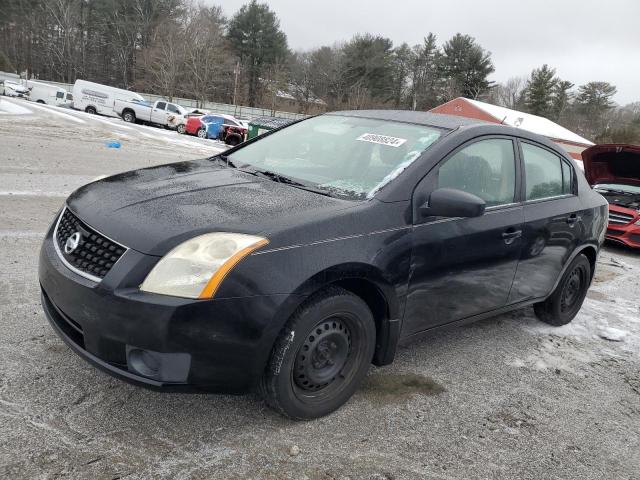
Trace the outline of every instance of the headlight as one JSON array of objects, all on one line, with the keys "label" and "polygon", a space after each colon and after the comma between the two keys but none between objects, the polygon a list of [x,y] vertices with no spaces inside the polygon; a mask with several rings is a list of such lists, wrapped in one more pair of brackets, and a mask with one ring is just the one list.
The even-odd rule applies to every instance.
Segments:
[{"label": "headlight", "polygon": [[209,298],[213,297],[217,289],[226,276],[240,260],[258,248],[268,243],[268,239],[250,235],[230,233],[209,233],[191,239],[177,246],[164,256],[149,273],[140,287],[141,291],[190,298]]}]

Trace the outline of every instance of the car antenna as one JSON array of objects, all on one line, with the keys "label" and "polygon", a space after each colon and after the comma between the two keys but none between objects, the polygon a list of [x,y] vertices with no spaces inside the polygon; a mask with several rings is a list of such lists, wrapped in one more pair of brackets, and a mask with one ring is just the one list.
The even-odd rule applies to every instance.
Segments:
[{"label": "car antenna", "polygon": [[505,125],[504,124],[505,120],[506,120],[507,116],[504,116],[504,117],[500,123],[501,124]]}]

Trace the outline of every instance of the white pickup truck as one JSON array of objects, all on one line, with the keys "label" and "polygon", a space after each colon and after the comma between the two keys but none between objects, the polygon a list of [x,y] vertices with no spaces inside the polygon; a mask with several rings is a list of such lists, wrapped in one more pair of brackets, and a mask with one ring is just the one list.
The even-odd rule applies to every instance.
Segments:
[{"label": "white pickup truck", "polygon": [[169,126],[168,117],[178,115],[184,116],[187,112],[184,108],[179,105],[165,101],[159,100],[154,103],[134,100],[135,101],[126,101],[116,100],[114,104],[114,110],[125,122],[134,123],[146,123],[164,126]]}]

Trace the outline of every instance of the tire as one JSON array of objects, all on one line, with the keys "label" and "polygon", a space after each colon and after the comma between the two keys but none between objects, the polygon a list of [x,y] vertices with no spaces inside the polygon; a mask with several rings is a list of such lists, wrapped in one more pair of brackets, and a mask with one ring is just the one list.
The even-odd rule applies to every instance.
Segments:
[{"label": "tire", "polygon": [[204,139],[208,138],[206,129],[202,128],[199,128],[196,134],[199,138],[203,138]]},{"label": "tire", "polygon": [[561,326],[570,323],[580,310],[586,296],[591,280],[591,266],[589,261],[584,254],[579,254],[571,263],[566,270],[556,288],[548,299],[534,305],[534,310],[539,319],[544,322],[554,326]]},{"label": "tire", "polygon": [[36,101],[36,103],[43,104],[45,104],[45,101],[44,101],[40,99]]},{"label": "tire", "polygon": [[186,128],[184,124],[179,124],[176,129],[176,131],[180,134],[185,134],[186,130]]},{"label": "tire", "polygon": [[86,107],[85,111],[86,113],[94,115],[97,114],[97,111],[95,107],[89,106],[90,107]]},{"label": "tire", "polygon": [[330,287],[309,298],[290,318],[275,344],[261,382],[261,391],[268,405],[285,416],[297,420],[314,419],[331,413],[348,401],[367,374],[374,353],[376,332],[373,315],[362,299],[338,287]]},{"label": "tire", "polygon": [[234,135],[231,136],[226,138],[225,142],[226,144],[231,146],[235,146],[239,144],[240,143],[240,139],[238,136]]},{"label": "tire", "polygon": [[136,117],[135,112],[134,112],[130,110],[127,110],[123,113],[122,117],[125,122],[130,123],[135,123],[136,121]]}]

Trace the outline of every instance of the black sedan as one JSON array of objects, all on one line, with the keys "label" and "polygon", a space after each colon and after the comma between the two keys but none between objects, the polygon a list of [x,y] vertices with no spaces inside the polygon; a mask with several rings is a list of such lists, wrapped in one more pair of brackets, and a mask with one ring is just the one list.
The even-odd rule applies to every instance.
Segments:
[{"label": "black sedan", "polygon": [[72,194],[48,231],[41,250],[39,272],[44,310],[57,333],[80,356],[111,374],[140,385],[167,390],[200,390],[241,393],[258,386],[269,405],[291,418],[304,419],[326,415],[349,400],[371,365],[391,364],[398,346],[443,326],[456,325],[533,304],[540,319],[555,326],[569,323],[579,311],[592,278],[607,222],[607,202],[590,187],[567,153],[546,139],[514,128],[424,112],[361,111],[325,114],[276,130],[212,158],[131,171],[88,184]]}]

